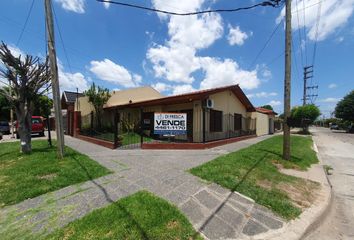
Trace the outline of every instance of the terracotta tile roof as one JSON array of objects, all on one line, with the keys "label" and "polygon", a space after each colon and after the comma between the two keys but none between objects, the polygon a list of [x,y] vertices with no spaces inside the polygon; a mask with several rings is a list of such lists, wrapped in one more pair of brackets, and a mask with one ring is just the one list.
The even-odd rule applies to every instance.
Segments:
[{"label": "terracotta tile roof", "polygon": [[277,115],[277,113],[272,110],[271,110],[264,108],[258,107],[257,106],[256,111],[264,114],[273,115]]}]

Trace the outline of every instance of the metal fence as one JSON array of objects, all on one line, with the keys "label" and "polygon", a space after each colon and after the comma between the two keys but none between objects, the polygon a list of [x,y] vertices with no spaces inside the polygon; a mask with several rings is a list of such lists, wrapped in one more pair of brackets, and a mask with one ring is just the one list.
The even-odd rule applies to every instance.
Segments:
[{"label": "metal fence", "polygon": [[140,148],[142,142],[149,142],[153,140],[152,138],[145,135],[140,126],[140,118],[136,119],[131,119],[123,114],[119,114],[116,112],[110,111],[112,112],[106,111],[108,112],[104,112],[100,118],[93,112],[87,115],[81,117],[81,125],[80,134],[86,136],[98,139],[107,141],[113,143],[119,149],[129,149]]}]

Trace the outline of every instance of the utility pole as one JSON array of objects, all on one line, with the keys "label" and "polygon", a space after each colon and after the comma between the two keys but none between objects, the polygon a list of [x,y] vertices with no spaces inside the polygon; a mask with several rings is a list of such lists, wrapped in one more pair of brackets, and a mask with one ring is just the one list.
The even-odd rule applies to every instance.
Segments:
[{"label": "utility pole", "polygon": [[55,114],[55,120],[57,140],[57,153],[59,158],[64,158],[64,145],[63,122],[62,115],[60,97],[60,93],[58,77],[58,72],[56,54],[55,48],[54,31],[53,20],[52,7],[51,0],[45,0],[46,29],[48,42],[48,51],[50,63],[51,76],[52,86],[53,99]]},{"label": "utility pole", "polygon": [[292,35],[291,18],[292,20],[291,13],[291,0],[286,0],[286,23],[285,52],[285,68],[284,91],[284,118],[283,151],[283,159],[290,160],[290,128],[288,124],[290,114],[291,82],[291,51]]},{"label": "utility pole", "polygon": [[307,83],[307,80],[312,78],[313,76],[313,66],[308,66],[304,67],[304,79],[303,96],[303,105],[304,107],[307,103],[308,98],[309,100],[309,95],[307,94],[307,90],[311,88],[316,88],[313,86],[314,87],[309,87]]}]

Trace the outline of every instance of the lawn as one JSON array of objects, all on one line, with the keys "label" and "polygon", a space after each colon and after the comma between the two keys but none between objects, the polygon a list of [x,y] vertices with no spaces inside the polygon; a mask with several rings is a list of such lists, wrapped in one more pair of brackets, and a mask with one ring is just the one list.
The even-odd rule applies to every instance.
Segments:
[{"label": "lawn", "polygon": [[122,199],[104,208],[98,209],[87,215],[81,219],[75,221],[51,234],[47,239],[74,239],[78,240],[95,239],[123,239],[127,240],[144,239],[196,239],[203,239],[196,232],[185,216],[175,207],[170,204],[166,201],[159,198],[145,191],[142,191]]},{"label": "lawn", "polygon": [[254,199],[256,202],[269,208],[279,215],[286,219],[292,219],[296,217],[301,213],[302,209],[308,207],[315,198],[315,190],[319,187],[316,183],[283,174],[279,171],[278,167],[291,168],[301,170],[305,170],[313,164],[318,162],[315,152],[312,149],[312,141],[311,137],[291,136],[291,161],[286,161],[282,160],[282,136],[275,136],[244,149],[220,157],[190,170],[191,173],[206,180],[217,183],[224,187],[241,193]]},{"label": "lawn", "polygon": [[31,154],[26,155],[19,152],[20,142],[0,143],[0,207],[17,203],[29,198],[32,198],[73,184],[82,182],[102,176],[110,173],[110,171],[91,159],[87,156],[79,153],[68,147],[65,148],[65,158],[59,161],[56,156],[56,147],[49,147],[47,141],[43,140],[32,141],[32,146],[33,150]]},{"label": "lawn", "polygon": [[[128,132],[126,133],[120,134],[119,137],[122,138],[122,146],[125,146],[140,143],[141,141],[141,137],[138,133],[132,132]],[[107,141],[114,142],[114,133],[108,132],[101,132],[103,133],[97,132],[93,132],[88,130],[84,130],[80,132],[84,135]],[[151,142],[153,139],[149,137],[145,136],[143,138],[144,143],[145,142]]]}]

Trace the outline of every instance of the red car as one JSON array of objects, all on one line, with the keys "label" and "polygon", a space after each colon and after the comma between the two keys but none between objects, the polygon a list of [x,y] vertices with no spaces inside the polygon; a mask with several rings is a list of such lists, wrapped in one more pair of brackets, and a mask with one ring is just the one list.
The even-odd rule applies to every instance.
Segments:
[{"label": "red car", "polygon": [[[40,116],[32,116],[32,127],[31,134],[39,134],[39,136],[44,136],[45,128],[43,121],[43,118]],[[18,126],[18,121],[16,124],[16,135],[17,139],[19,139]]]}]

